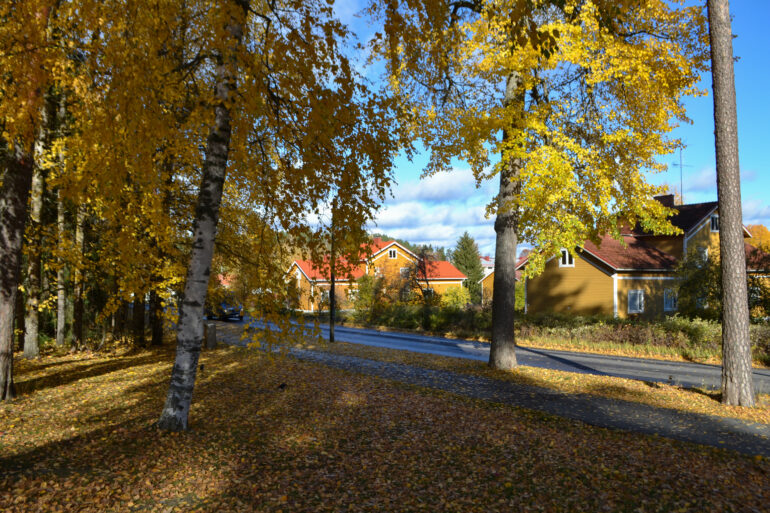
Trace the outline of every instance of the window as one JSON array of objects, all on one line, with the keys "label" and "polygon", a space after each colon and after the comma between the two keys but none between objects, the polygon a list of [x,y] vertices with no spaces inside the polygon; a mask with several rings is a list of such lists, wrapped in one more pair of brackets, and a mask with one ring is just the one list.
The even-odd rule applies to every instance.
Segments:
[{"label": "window", "polygon": [[676,311],[678,308],[678,300],[676,291],[672,289],[664,289],[664,311]]},{"label": "window", "polygon": [[572,254],[566,249],[561,249],[561,256],[560,260],[559,267],[574,267],[574,260]]},{"label": "window", "polygon": [[639,289],[635,290],[629,290],[628,295],[628,313],[643,313],[644,309],[644,291]]},{"label": "window", "polygon": [[713,215],[710,219],[710,228],[711,232],[719,232],[719,216],[717,215]]},{"label": "window", "polygon": [[375,267],[375,277],[382,277],[382,269],[379,267]]},{"label": "window", "polygon": [[708,247],[699,247],[701,246],[697,247],[697,251],[699,258],[699,266],[701,266],[705,265],[708,261]]},{"label": "window", "polygon": [[407,267],[401,267],[400,270],[400,276],[405,279],[409,277],[410,273],[410,269]]},{"label": "window", "polygon": [[388,257],[391,259],[396,259],[397,257],[397,250],[395,249],[390,249],[388,253]]},{"label": "window", "polygon": [[423,294],[426,297],[432,297],[434,294],[434,290],[431,288],[425,288]]}]

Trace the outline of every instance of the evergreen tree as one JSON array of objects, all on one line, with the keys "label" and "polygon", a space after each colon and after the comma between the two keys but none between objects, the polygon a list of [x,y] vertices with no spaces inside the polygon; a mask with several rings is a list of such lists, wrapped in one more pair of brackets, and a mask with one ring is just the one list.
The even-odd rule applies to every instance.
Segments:
[{"label": "evergreen tree", "polygon": [[458,240],[455,250],[452,253],[452,262],[457,268],[467,276],[465,284],[470,294],[472,303],[481,303],[481,286],[480,281],[484,275],[480,260],[480,256],[477,244],[467,231]]},{"label": "evergreen tree", "polygon": [[749,331],[749,316],[745,258],[742,222],[735,83],[734,76],[731,26],[728,0],[707,0],[712,68],[718,203],[719,207],[719,231],[722,272],[722,341],[723,357],[722,380],[722,402],[726,404],[751,407],[755,405],[754,390],[752,382],[752,361]]}]

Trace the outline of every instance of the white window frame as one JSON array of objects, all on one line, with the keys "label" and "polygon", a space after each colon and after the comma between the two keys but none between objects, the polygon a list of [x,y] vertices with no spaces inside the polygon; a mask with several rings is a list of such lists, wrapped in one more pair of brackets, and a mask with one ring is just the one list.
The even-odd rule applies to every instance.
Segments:
[{"label": "white window frame", "polygon": [[713,233],[718,233],[719,231],[719,216],[715,214],[711,216],[710,221],[710,231]]},{"label": "white window frame", "polygon": [[389,249],[388,254],[388,258],[391,259],[396,259],[398,255],[397,249]]},{"label": "white window frame", "polygon": [[675,289],[666,288],[668,289],[664,289],[664,312],[678,311],[678,296]]},{"label": "white window frame", "polygon": [[[628,314],[637,314],[644,313],[644,289],[631,289],[628,292],[627,300],[628,298]],[[632,294],[637,294],[641,295],[640,301],[641,305],[640,309],[632,309]]]},{"label": "white window frame", "polygon": [[567,249],[563,248],[560,250],[559,267],[575,267],[574,261],[574,257]]},{"label": "white window frame", "polygon": [[400,270],[400,274],[401,278],[408,278],[410,273],[409,272],[409,267],[401,267]]},{"label": "white window frame", "polygon": [[708,247],[698,246],[696,249],[700,260],[700,268],[708,263],[709,252],[709,248]]},{"label": "white window frame", "polygon": [[375,277],[381,277],[383,276],[382,269],[379,267],[375,267],[374,272]]}]

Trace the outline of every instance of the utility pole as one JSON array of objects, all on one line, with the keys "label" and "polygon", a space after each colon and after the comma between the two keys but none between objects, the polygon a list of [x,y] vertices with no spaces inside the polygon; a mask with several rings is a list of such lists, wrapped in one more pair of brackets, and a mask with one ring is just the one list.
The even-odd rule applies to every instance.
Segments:
[{"label": "utility pole", "polygon": [[336,257],[335,252],[334,221],[334,214],[336,207],[336,196],[332,203],[331,223],[330,232],[330,244],[331,248],[330,255],[330,291],[329,304],[330,308],[329,315],[329,342],[335,342],[335,312],[336,308],[335,285],[335,277]]},{"label": "utility pole", "polygon": [[682,148],[681,146],[679,149],[679,163],[673,163],[672,166],[680,168],[680,195],[681,203],[684,204],[683,181],[683,167],[693,167],[690,165],[683,165]]}]

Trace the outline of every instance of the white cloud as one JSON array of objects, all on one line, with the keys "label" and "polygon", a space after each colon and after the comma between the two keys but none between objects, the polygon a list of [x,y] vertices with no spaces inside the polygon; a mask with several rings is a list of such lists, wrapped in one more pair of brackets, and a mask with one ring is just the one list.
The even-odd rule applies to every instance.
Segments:
[{"label": "white cloud", "polygon": [[741,180],[742,184],[744,182],[753,181],[757,179],[758,175],[756,171],[750,169],[748,170],[741,170]]},{"label": "white cloud", "polygon": [[766,226],[770,226],[770,205],[764,202],[757,200],[749,200],[742,203],[743,223],[746,224],[762,224]]},{"label": "white cloud", "polygon": [[476,240],[482,254],[493,254],[495,233],[493,228],[494,220],[485,218],[486,206],[496,192],[495,183],[485,182],[477,189],[471,170],[456,169],[449,172],[437,174],[422,180],[413,180],[400,184],[393,190],[393,198],[387,200],[376,217],[376,224],[370,227],[371,231],[381,232],[393,237],[401,238],[416,244],[428,244],[453,248],[458,238],[466,231]]},{"label": "white cloud", "polygon": [[395,202],[415,200],[434,203],[443,203],[467,200],[476,196],[480,193],[488,193],[490,182],[483,182],[481,189],[477,189],[475,180],[471,171],[466,169],[455,169],[448,172],[440,172],[421,180],[406,182],[397,186],[394,191],[394,198]]},{"label": "white cloud", "polygon": [[[696,193],[707,193],[716,194],[717,187],[716,172],[713,167],[706,167],[695,173],[684,177],[684,188],[685,192]],[[744,183],[756,180],[758,176],[756,171],[750,170],[741,170],[741,182]]]},{"label": "white cloud", "polygon": [[716,192],[716,174],[714,168],[708,167],[702,169],[698,172],[685,177],[684,180],[684,189],[685,193],[690,192]]}]

